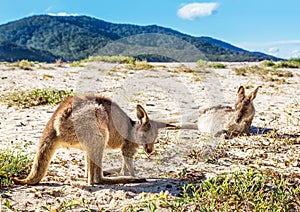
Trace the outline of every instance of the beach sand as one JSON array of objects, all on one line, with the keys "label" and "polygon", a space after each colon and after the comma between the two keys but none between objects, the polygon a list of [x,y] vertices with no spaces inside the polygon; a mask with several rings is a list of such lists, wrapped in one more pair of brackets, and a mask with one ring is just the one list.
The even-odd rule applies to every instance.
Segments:
[{"label": "beach sand", "polygon": [[[113,211],[121,211],[130,204],[142,201],[144,196],[166,191],[175,196],[181,192],[181,186],[186,182],[180,179],[179,175],[184,169],[192,171],[198,178],[194,182],[201,181],[219,175],[245,169],[250,167],[259,170],[271,170],[289,176],[294,176],[294,181],[300,183],[300,69],[284,69],[293,73],[293,77],[262,76],[254,74],[239,76],[233,71],[233,67],[251,66],[259,63],[225,63],[227,68],[221,69],[204,68],[200,69],[193,63],[153,63],[154,67],[148,70],[136,70],[128,69],[124,65],[95,62],[87,63],[82,67],[70,67],[69,63],[61,66],[53,64],[36,65],[32,70],[23,70],[0,64],[0,97],[22,90],[43,89],[71,89],[78,93],[89,92],[99,93],[114,100],[132,119],[136,120],[135,110],[136,104],[141,104],[146,110],[151,119],[167,121],[180,125],[197,125],[201,109],[221,104],[233,106],[236,99],[237,88],[241,85],[245,85],[247,94],[257,86],[262,86],[254,102],[256,113],[252,125],[252,135],[237,137],[228,140],[212,137],[197,130],[160,130],[155,154],[147,157],[140,148],[135,161],[136,176],[149,178],[148,183],[121,185],[106,185],[86,186],[86,180],[84,176],[84,153],[79,150],[59,148],[53,157],[47,174],[37,186],[23,186],[15,185],[11,187],[1,188],[1,193],[9,196],[12,208],[29,211],[38,211],[44,206],[56,208],[63,202],[81,201],[85,199],[86,205],[81,204],[73,210],[78,211],[88,208],[98,210],[102,208]],[[38,106],[29,108],[9,107],[1,101],[0,106],[0,150],[15,149],[24,151],[29,157],[33,158],[43,129],[58,105]],[[107,150],[104,162],[104,168],[121,167],[120,151]],[[262,129],[269,129],[271,133],[264,134]],[[194,150],[194,157],[190,155]]]}]

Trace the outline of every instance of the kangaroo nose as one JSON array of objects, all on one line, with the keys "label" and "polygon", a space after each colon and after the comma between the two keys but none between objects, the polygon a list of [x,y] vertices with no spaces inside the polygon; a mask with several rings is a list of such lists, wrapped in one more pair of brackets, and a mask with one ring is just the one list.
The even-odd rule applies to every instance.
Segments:
[{"label": "kangaroo nose", "polygon": [[144,144],[144,149],[147,154],[149,154],[153,152],[153,147],[150,145],[146,144],[145,146]]},{"label": "kangaroo nose", "polygon": [[146,148],[146,152],[149,154],[152,153],[153,150],[149,148]]}]

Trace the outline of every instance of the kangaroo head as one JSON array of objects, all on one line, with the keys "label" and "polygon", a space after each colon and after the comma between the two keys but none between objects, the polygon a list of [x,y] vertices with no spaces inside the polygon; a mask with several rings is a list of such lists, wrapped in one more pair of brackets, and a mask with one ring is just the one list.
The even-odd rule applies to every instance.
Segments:
[{"label": "kangaroo head", "polygon": [[171,127],[175,128],[175,126],[171,125],[161,122],[150,120],[146,112],[142,106],[141,105],[137,105],[137,118],[138,118],[140,122],[137,126],[136,124],[134,132],[135,142],[136,142],[142,145],[143,145],[145,151],[148,155],[154,151],[154,144],[156,140],[158,133],[158,129],[160,128]]},{"label": "kangaroo head", "polygon": [[256,97],[258,90],[261,86],[258,87],[248,95],[245,95],[245,90],[243,86],[240,86],[238,90],[238,95],[237,93],[238,98],[235,104],[235,109],[236,113],[235,120],[236,123],[240,123],[240,122],[249,120],[251,122],[255,113],[255,109],[254,106],[253,101]]}]

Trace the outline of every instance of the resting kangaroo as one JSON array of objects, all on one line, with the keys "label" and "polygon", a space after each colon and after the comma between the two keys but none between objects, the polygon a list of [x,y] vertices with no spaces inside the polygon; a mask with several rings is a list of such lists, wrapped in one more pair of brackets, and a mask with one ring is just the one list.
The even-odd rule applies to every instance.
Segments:
[{"label": "resting kangaroo", "polygon": [[218,106],[209,108],[203,111],[199,119],[198,123],[198,127],[200,131],[204,132],[208,132],[213,134],[218,137],[220,134],[225,133],[230,136],[234,136],[244,134],[250,134],[250,127],[255,114],[255,110],[254,106],[253,101],[256,97],[258,90],[261,86],[258,87],[248,95],[245,95],[245,88],[242,86],[240,86],[237,93],[237,100],[235,104],[235,108],[233,109],[228,106]]},{"label": "resting kangaroo", "polygon": [[[118,105],[110,100],[101,96],[89,94],[80,96],[69,97],[62,102],[60,104],[48,122],[41,136],[37,152],[35,156],[32,169],[29,175],[24,179],[13,178],[14,182],[18,184],[35,184],[39,183],[46,173],[48,167],[51,159],[55,151],[59,146],[67,147],[74,147],[86,151],[86,169],[89,186],[95,183],[102,184],[107,184],[140,182],[147,181],[142,178],[134,178],[134,171],[133,158],[137,151],[139,145],[143,145],[146,152],[150,154],[154,149],[154,145],[158,132],[158,128],[171,127],[175,127],[161,122],[149,120],[147,113],[139,104],[136,108],[138,121],[136,122],[130,119]],[[102,167],[103,153],[105,148],[117,149],[121,149],[123,160],[123,164],[121,170],[121,175],[129,175],[131,176],[108,177],[104,177]]]}]

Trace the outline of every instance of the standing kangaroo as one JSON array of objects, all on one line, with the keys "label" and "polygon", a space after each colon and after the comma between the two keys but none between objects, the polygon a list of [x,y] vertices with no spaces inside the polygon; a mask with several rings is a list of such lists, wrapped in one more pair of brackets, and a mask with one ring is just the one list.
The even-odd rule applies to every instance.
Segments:
[{"label": "standing kangaroo", "polygon": [[[118,105],[110,100],[101,96],[89,94],[87,95],[69,97],[62,102],[60,104],[48,122],[41,136],[37,152],[35,156],[32,169],[29,175],[24,179],[13,178],[15,184],[35,184],[39,183],[46,173],[52,157],[55,151],[59,146],[67,147],[74,147],[86,151],[86,171],[88,179],[88,185],[99,184],[111,184],[124,183],[143,182],[147,180],[143,178],[134,178],[134,171],[133,158],[137,151],[139,145],[142,145],[148,154],[152,153],[154,149],[154,145],[158,132],[158,128],[170,127],[174,126],[159,122],[150,120],[145,110],[138,104],[136,108],[138,121],[136,122],[130,119]],[[123,164],[121,170],[121,175],[126,175],[128,176],[110,177],[104,177],[102,166],[104,148],[121,149],[123,160]]]},{"label": "standing kangaroo", "polygon": [[208,132],[213,134],[218,137],[220,134],[225,133],[230,136],[234,136],[244,134],[250,135],[250,127],[255,114],[255,110],[254,106],[253,101],[256,97],[258,90],[261,86],[258,87],[248,95],[245,95],[245,88],[242,86],[240,86],[237,93],[237,100],[235,104],[235,108],[233,109],[228,106],[221,106],[221,105],[214,107],[209,108],[203,111],[201,117],[200,115],[198,127],[202,132]]}]

